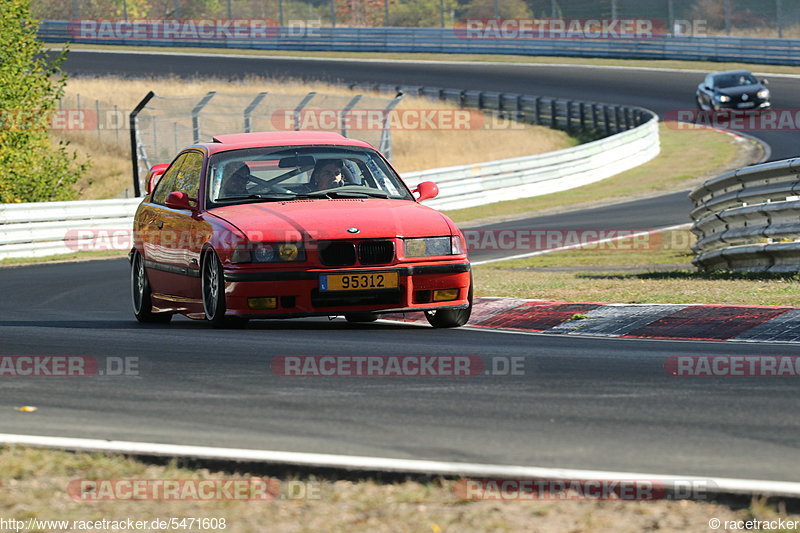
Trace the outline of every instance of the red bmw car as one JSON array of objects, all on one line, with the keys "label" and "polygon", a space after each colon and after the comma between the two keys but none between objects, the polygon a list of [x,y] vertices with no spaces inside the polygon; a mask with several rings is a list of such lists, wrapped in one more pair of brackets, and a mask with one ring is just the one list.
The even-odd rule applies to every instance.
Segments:
[{"label": "red bmw car", "polygon": [[242,326],[250,319],[263,319],[342,315],[351,322],[371,322],[384,313],[422,311],[434,327],[458,327],[468,322],[472,304],[472,283],[464,236],[448,217],[418,202],[436,196],[438,189],[432,182],[423,182],[411,192],[385,158],[368,144],[327,132],[277,132],[221,135],[209,142],[186,147],[166,169],[158,167],[159,180],[148,180],[148,193],[136,212],[134,224],[134,247],[130,252],[133,310],[139,322],[167,322],[177,313],[211,322],[215,326]]}]

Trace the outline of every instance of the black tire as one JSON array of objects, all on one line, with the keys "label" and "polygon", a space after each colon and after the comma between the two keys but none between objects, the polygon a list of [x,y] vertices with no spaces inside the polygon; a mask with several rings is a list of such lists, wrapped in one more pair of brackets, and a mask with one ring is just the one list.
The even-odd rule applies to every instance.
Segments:
[{"label": "black tire", "polygon": [[425,316],[429,323],[435,328],[451,328],[460,327],[466,324],[469,320],[471,313],[473,298],[473,289],[472,278],[470,275],[470,286],[468,294],[468,298],[469,306],[463,309],[449,309],[443,310],[425,311]]},{"label": "black tire", "polygon": [[372,313],[368,313],[352,313],[344,315],[347,322],[354,323],[366,323],[375,322],[379,318],[378,315]]},{"label": "black tire", "polygon": [[132,257],[131,264],[131,278],[132,300],[133,309],[137,320],[141,323],[169,323],[173,317],[172,313],[153,313],[151,291],[144,266],[144,261],[138,251],[135,251]]},{"label": "black tire", "polygon": [[215,328],[242,328],[247,325],[248,319],[233,316],[225,317],[226,309],[224,275],[221,263],[213,250],[204,254],[201,270],[201,287],[205,317]]}]

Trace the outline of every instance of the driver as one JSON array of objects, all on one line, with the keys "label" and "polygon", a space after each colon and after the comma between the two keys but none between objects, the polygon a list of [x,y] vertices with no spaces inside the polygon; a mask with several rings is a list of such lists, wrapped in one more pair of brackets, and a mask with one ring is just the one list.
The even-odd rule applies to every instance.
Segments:
[{"label": "driver", "polygon": [[328,159],[317,161],[315,168],[311,176],[310,181],[313,187],[317,190],[325,190],[346,185],[342,167],[342,161]]},{"label": "driver", "polygon": [[237,167],[232,167],[234,170],[223,179],[222,185],[219,198],[224,198],[246,196],[249,194],[247,188],[249,182],[250,172],[250,168],[244,163]]}]

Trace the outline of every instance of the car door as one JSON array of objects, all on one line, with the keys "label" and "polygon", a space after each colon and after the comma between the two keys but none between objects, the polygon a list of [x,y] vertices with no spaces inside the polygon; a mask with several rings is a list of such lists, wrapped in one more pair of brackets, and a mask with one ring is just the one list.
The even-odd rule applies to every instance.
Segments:
[{"label": "car door", "polygon": [[[174,209],[162,204],[159,208],[156,224],[160,226],[160,257],[164,283],[163,293],[180,299],[197,300],[200,296],[200,254],[203,244],[209,240],[210,227],[204,220],[198,209],[190,210]],[[203,152],[193,150],[185,152],[185,157],[172,182],[168,183],[170,192],[183,192],[187,194],[195,207],[199,207],[199,196],[200,184],[204,162]]]},{"label": "car door", "polygon": [[137,215],[135,232],[140,243],[148,279],[153,293],[163,293],[169,286],[172,281],[163,267],[165,260],[162,250],[163,217],[166,198],[173,186],[179,171],[187,155],[182,153],[175,158],[158,183],[150,196],[149,202],[144,202]]}]

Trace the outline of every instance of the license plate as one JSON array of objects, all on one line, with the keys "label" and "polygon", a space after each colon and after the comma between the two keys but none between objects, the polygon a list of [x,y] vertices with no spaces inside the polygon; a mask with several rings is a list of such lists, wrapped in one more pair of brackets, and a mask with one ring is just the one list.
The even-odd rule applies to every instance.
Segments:
[{"label": "license plate", "polygon": [[337,291],[360,290],[391,289],[398,287],[398,272],[365,272],[364,273],[325,275],[321,275],[319,282],[320,291]]},{"label": "license plate", "polygon": [[738,108],[750,108],[755,106],[755,102],[745,102],[747,103],[742,103],[738,104]]}]

